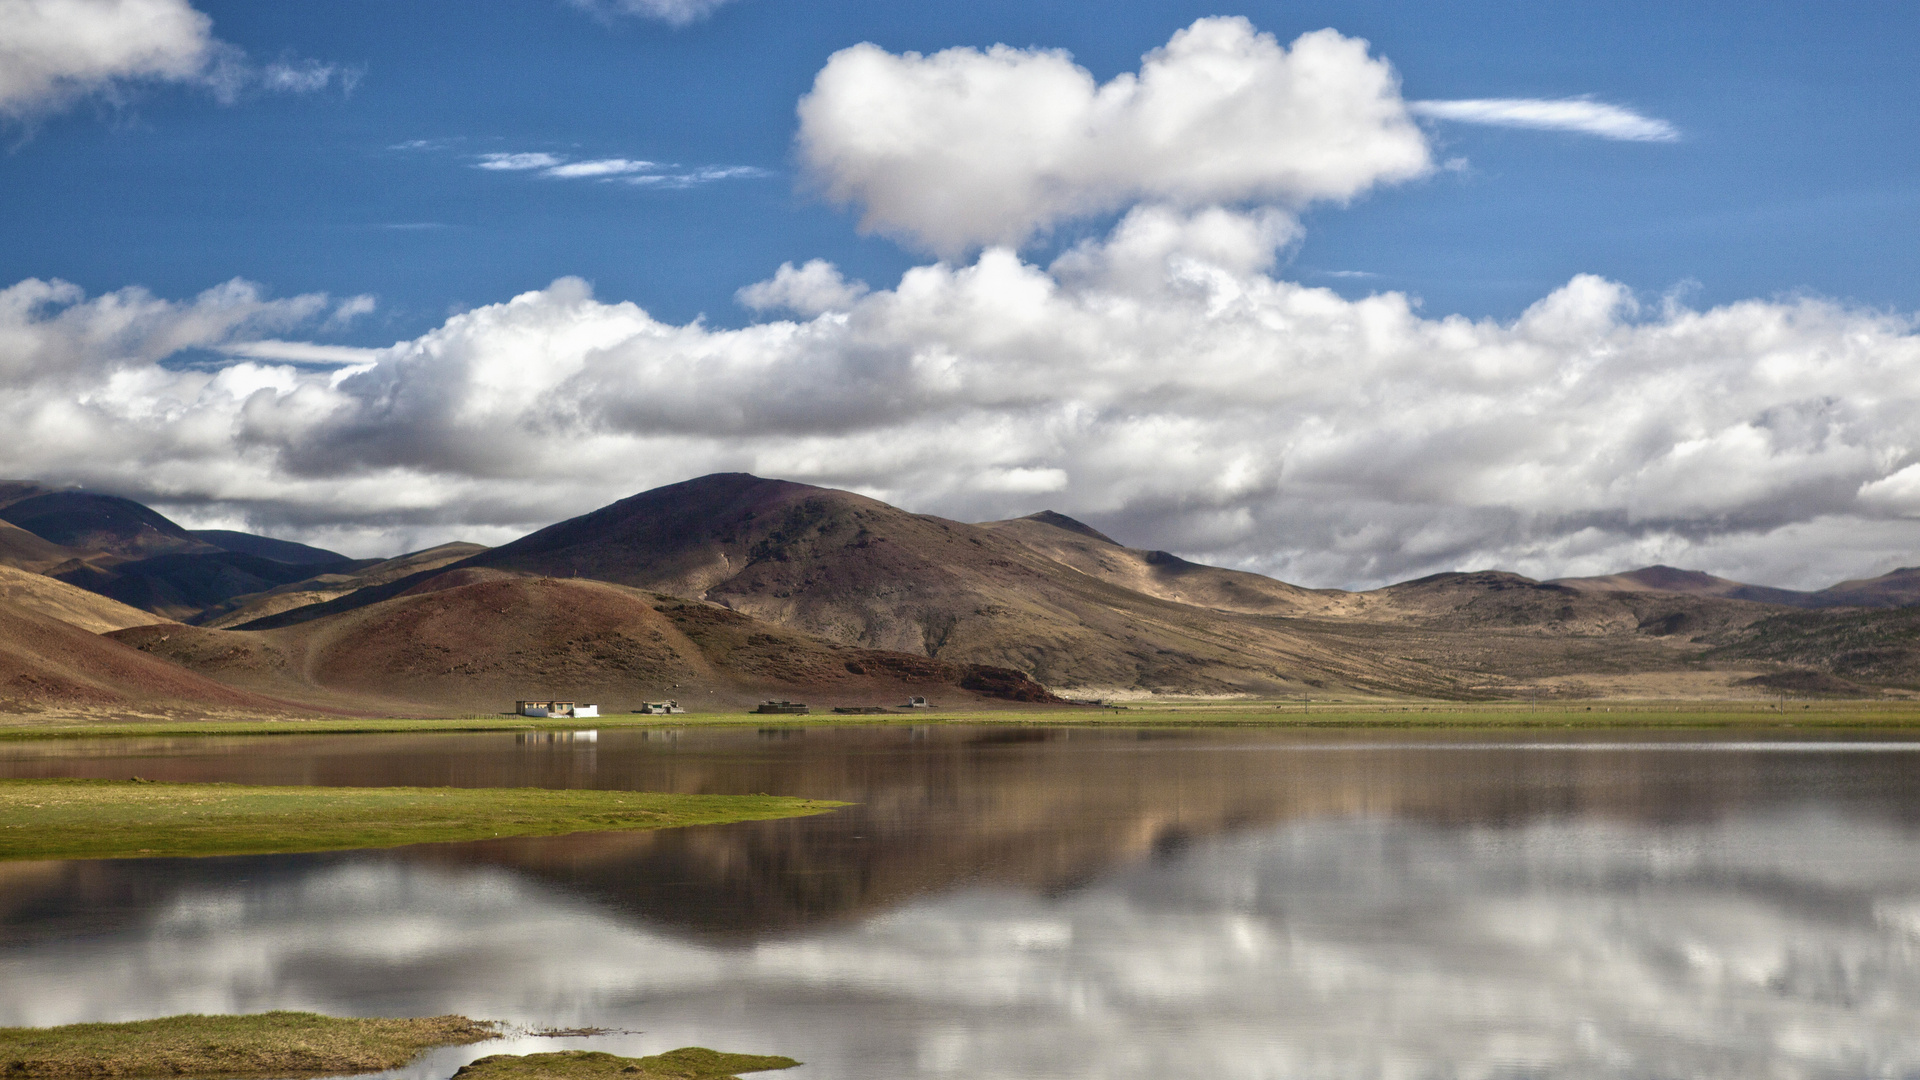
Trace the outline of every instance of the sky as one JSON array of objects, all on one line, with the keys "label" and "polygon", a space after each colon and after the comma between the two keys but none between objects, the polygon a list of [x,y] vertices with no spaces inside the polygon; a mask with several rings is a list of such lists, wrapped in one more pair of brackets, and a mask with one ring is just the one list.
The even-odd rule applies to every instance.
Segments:
[{"label": "sky", "polygon": [[1669,563],[1765,584],[1812,588],[1920,562],[1920,133],[1912,52],[1920,15],[1896,4],[1079,3],[933,5],[682,0],[253,4],[179,0],[0,0],[0,425],[0,473],[133,496],[193,526],[243,528],[373,556],[461,537],[491,544],[658,484],[733,469],[862,491],[913,510],[977,521],[1055,508],[1139,545],[1319,586],[1367,587],[1442,570],[1495,567],[1547,578]]}]

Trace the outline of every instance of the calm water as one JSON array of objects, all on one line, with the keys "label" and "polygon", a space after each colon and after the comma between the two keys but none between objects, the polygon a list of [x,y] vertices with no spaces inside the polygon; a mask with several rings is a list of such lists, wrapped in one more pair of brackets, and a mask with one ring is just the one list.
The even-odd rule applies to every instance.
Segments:
[{"label": "calm water", "polygon": [[326,784],[526,785],[802,795],[860,804],[821,818],[671,831],[424,846],[383,852],[190,860],[0,863],[0,1026],[297,1007],[341,1014],[463,1014],[539,1026],[603,1026],[634,1033],[441,1051],[402,1075],[439,1079],[481,1052],[586,1046],[642,1054],[691,1043],[804,1058],[792,1080],[910,1078],[1920,1077],[1920,743],[1885,737],[1567,735],[1520,739],[1213,730],[1166,732],[895,727],[602,733],[593,741],[489,735],[307,737],[0,745],[0,774]]}]

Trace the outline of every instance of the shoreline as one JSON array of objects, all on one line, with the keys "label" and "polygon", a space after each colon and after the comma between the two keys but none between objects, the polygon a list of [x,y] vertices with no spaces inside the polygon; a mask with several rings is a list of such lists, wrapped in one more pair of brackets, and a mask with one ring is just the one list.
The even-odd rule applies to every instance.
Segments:
[{"label": "shoreline", "polygon": [[830,727],[1014,726],[1081,727],[1483,728],[1487,729],[1608,728],[1920,729],[1920,703],[1905,701],[1672,701],[1631,699],[1579,704],[1330,701],[1186,702],[1146,705],[989,710],[972,709],[903,711],[881,715],[690,713],[661,716],[619,714],[578,720],[513,717],[349,719],[181,720],[23,723],[0,725],[0,742],[84,739],[285,736],[289,735],[558,733],[591,731]]}]

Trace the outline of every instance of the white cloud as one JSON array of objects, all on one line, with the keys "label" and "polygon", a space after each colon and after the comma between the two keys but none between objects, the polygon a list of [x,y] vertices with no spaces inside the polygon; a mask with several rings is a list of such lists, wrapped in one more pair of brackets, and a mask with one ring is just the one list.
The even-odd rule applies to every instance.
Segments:
[{"label": "white cloud", "polygon": [[[1813,586],[1915,562],[1920,512],[1920,339],[1911,320],[1809,299],[1642,312],[1619,284],[1580,276],[1512,322],[1424,317],[1396,292],[1355,300],[1271,277],[1264,267],[1292,225],[1285,216],[1137,207],[1104,241],[1081,244],[1045,268],[992,248],[971,264],[916,267],[892,288],[868,291],[817,260],[742,290],[742,303],[804,315],[731,330],[659,322],[631,303],[601,303],[577,280],[454,316],[429,334],[371,353],[293,352],[290,336],[259,327],[328,317],[324,300],[265,301],[243,284],[174,304],[132,290],[87,300],[73,286],[29,281],[0,293],[0,427],[25,435],[0,445],[0,474],[89,483],[165,501],[214,502],[265,527],[361,529],[394,543],[541,525],[658,484],[730,468],[870,491],[915,509],[978,520],[1050,507],[1089,518],[1127,541],[1264,570],[1311,584],[1369,584],[1450,568],[1500,566],[1538,575],[1608,571],[1662,560],[1775,584]],[[157,364],[170,350],[218,346],[255,359],[222,372],[172,371]],[[285,363],[325,357],[358,365],[328,373]]]},{"label": "white cloud", "polygon": [[1678,129],[1665,120],[1648,117],[1627,108],[1583,97],[1558,99],[1524,99],[1512,98],[1415,101],[1408,106],[1414,113],[1438,119],[1484,125],[1573,132],[1622,141],[1675,142],[1680,136]]},{"label": "white cloud", "polygon": [[[704,166],[689,168],[636,159],[610,158],[570,161],[565,156],[544,152],[511,153],[493,152],[479,155],[474,167],[494,171],[538,171],[541,176],[557,179],[585,179],[645,186],[683,188],[723,180],[767,177],[772,174],[766,170],[750,166]],[[409,142],[394,149],[413,149],[417,144]],[[416,141],[421,148],[432,148],[422,141]]]},{"label": "white cloud", "polygon": [[641,172],[652,172],[659,168],[654,162],[613,158],[552,165],[545,170],[545,175],[558,178],[602,177]]},{"label": "white cloud", "polygon": [[739,289],[735,297],[741,304],[756,311],[787,310],[809,317],[832,311],[846,311],[871,289],[863,282],[847,282],[835,265],[821,259],[814,259],[797,269],[790,263],[782,263],[773,278]]},{"label": "white cloud", "polygon": [[733,0],[569,0],[576,6],[603,17],[624,14],[659,20],[677,27],[686,25],[704,18]]},{"label": "white cloud", "polygon": [[522,153],[495,152],[480,155],[476,168],[499,171],[522,171],[552,168],[561,164],[565,159],[545,152]]},{"label": "white cloud", "polygon": [[0,0],[0,114],[22,117],[59,108],[77,98],[135,80],[186,81],[201,77],[218,46],[211,34],[211,20],[182,0]]},{"label": "white cloud", "polygon": [[1376,184],[1419,176],[1431,168],[1425,139],[1408,115],[1393,71],[1360,41],[1326,30],[1304,35],[1286,48],[1242,18],[1202,18],[1144,58],[1140,72],[1099,84],[1064,52],[996,47],[894,55],[868,43],[834,53],[799,106],[801,158],[828,198],[860,207],[862,227],[908,240],[949,258],[985,244],[1015,245],[1056,222],[1154,200],[1186,207],[1247,202],[1296,207],[1315,200],[1347,200]]},{"label": "white cloud", "polygon": [[0,116],[22,121],[59,110],[88,95],[120,98],[130,86],[146,82],[186,83],[208,88],[222,103],[232,103],[248,91],[311,93],[336,85],[349,94],[362,76],[362,69],[289,56],[259,69],[238,48],[212,37],[210,19],[183,0],[0,0]]},{"label": "white cloud", "polygon": [[217,351],[230,356],[256,360],[279,361],[324,365],[356,365],[374,362],[380,357],[380,351],[376,349],[273,339],[237,342],[216,346]]},{"label": "white cloud", "polygon": [[269,64],[259,73],[258,80],[263,89],[274,92],[311,93],[323,90],[332,85],[338,85],[344,93],[350,94],[364,76],[364,69],[309,59],[286,59]]}]

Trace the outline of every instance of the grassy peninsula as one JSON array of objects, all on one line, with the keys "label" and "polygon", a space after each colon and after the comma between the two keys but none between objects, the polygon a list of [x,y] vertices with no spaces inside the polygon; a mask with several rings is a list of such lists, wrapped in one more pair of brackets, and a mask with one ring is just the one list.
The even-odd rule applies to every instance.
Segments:
[{"label": "grassy peninsula", "polygon": [[739,1073],[791,1068],[803,1063],[788,1057],[723,1053],[700,1047],[686,1047],[658,1055],[630,1058],[592,1051],[566,1051],[528,1055],[497,1055],[480,1058],[455,1073],[455,1080],[594,1080],[599,1077],[614,1080],[733,1080]]},{"label": "grassy peninsula", "polygon": [[210,783],[32,779],[0,781],[0,860],[196,856],[304,852],[594,831],[642,830],[801,816],[825,812],[846,804],[788,797],[688,795],[620,791],[531,789],[276,787]]},{"label": "grassy peninsula", "polygon": [[46,1028],[0,1028],[0,1076],[55,1080],[97,1078],[195,1077],[204,1080],[335,1075],[372,1072],[400,1067],[427,1048],[484,1041],[501,1033],[495,1025],[456,1016],[406,1019],[330,1017],[311,1013],[283,1011],[241,1016],[188,1015],[125,1023],[88,1023]]}]

